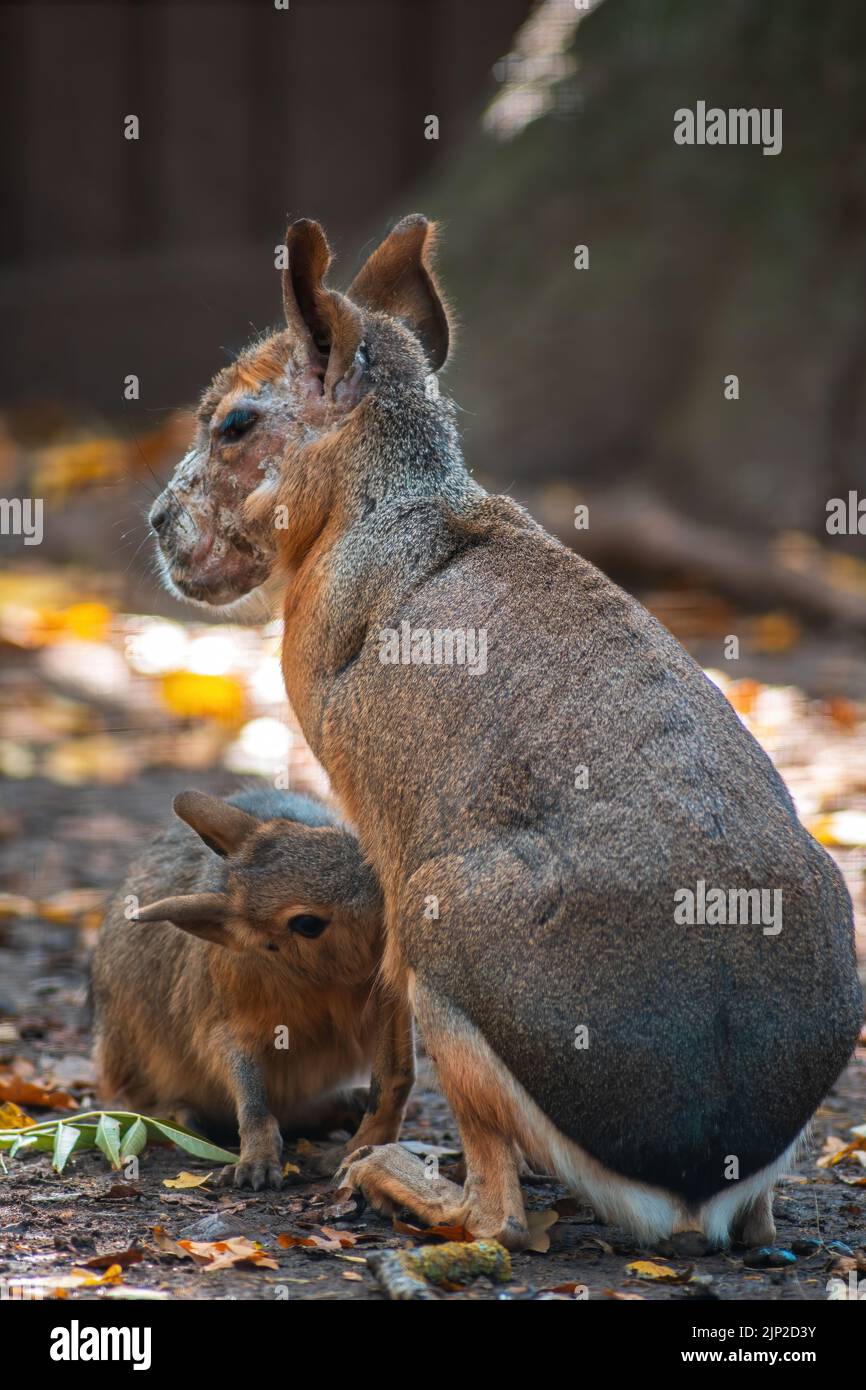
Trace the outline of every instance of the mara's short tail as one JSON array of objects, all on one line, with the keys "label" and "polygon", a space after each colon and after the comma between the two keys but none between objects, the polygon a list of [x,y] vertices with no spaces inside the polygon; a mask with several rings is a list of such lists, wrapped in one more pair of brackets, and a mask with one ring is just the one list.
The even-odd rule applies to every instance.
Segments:
[{"label": "mara's short tail", "polygon": [[644,1243],[651,1243],[683,1230],[700,1230],[713,1248],[726,1247],[739,1232],[750,1212],[758,1207],[793,1160],[803,1139],[803,1133],[773,1162],[744,1180],[735,1182],[699,1206],[691,1206],[675,1194],[619,1175],[605,1168],[576,1144],[561,1134],[543,1117],[543,1125],[531,1145],[531,1158],[555,1173],[559,1180],[580,1194],[602,1219],[625,1230]]},{"label": "mara's short tail", "polygon": [[700,1230],[713,1247],[724,1247],[734,1239],[744,1239],[750,1244],[769,1243],[773,1237],[771,1198],[773,1185],[790,1164],[804,1136],[805,1130],[771,1162],[742,1180],[732,1181],[710,1195],[690,1199],[667,1188],[622,1175],[605,1165],[556,1127],[479,1032],[453,1005],[445,1005],[410,977],[410,985],[422,1031],[437,1060],[441,1076],[446,1053],[452,1055],[448,1067],[452,1087],[459,1084],[477,1121],[486,1108],[491,1129],[506,1136],[536,1169],[549,1171],[584,1198],[603,1220],[628,1232],[638,1243],[649,1244],[684,1230]]}]

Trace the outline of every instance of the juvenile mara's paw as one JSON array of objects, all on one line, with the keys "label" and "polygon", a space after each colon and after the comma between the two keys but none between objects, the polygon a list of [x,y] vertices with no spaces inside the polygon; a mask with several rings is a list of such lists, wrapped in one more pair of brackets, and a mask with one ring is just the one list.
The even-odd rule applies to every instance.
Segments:
[{"label": "juvenile mara's paw", "polygon": [[282,1187],[283,1177],[281,1164],[275,1158],[263,1159],[251,1158],[225,1167],[219,1176],[218,1183],[224,1187],[233,1186],[240,1189],[247,1188],[257,1191],[267,1188],[278,1189]]}]

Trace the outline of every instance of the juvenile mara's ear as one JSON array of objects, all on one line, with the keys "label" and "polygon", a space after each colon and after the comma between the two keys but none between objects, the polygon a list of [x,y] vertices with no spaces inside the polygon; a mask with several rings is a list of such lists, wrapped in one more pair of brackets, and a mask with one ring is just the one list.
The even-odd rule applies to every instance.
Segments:
[{"label": "juvenile mara's ear", "polygon": [[192,828],[212,851],[224,858],[235,852],[252,833],[259,828],[260,822],[239,808],[219,798],[207,795],[198,791],[185,791],[174,797],[173,806],[175,814]]},{"label": "juvenile mara's ear", "polygon": [[283,303],[286,322],[306,364],[323,379],[325,396],[332,396],[335,385],[351,370],[362,337],[363,325],[360,313],[345,297],[325,286],[324,280],[332,259],[328,242],[320,225],[308,219],[301,219],[290,226],[286,234],[287,262],[282,278]]},{"label": "juvenile mara's ear", "polygon": [[429,262],[435,238],[435,227],[422,214],[412,214],[401,220],[367,261],[347,292],[349,298],[362,306],[403,320],[422,343],[431,371],[438,371],[447,359],[449,347],[449,325],[447,312]]},{"label": "juvenile mara's ear", "polygon": [[199,938],[224,946],[234,948],[236,944],[226,928],[226,922],[229,912],[229,900],[225,895],[218,893],[200,893],[166,898],[139,909],[133,921],[140,923],[167,921]]}]

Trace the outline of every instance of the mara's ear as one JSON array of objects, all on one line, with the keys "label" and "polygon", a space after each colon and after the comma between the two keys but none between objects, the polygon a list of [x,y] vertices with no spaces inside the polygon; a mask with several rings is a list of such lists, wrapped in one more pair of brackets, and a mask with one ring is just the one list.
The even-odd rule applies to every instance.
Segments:
[{"label": "mara's ear", "polygon": [[301,219],[289,226],[286,236],[287,262],[282,275],[282,287],[284,311],[288,327],[303,341],[319,353],[323,360],[327,359],[329,344],[329,327],[324,303],[327,293],[322,284],[333,257],[323,230],[317,222],[307,219]]},{"label": "mara's ear", "polygon": [[301,219],[290,225],[286,235],[287,261],[282,277],[283,304],[286,321],[307,365],[323,379],[325,396],[333,395],[334,387],[350,372],[364,332],[361,314],[344,296],[327,288],[324,282],[332,257],[323,229],[316,221]]},{"label": "mara's ear", "polygon": [[221,799],[194,790],[180,793],[174,798],[173,807],[175,814],[189,825],[212,851],[224,858],[235,852],[260,826],[260,822],[239,808]]},{"label": "mara's ear", "polygon": [[439,371],[448,357],[450,332],[447,311],[430,265],[430,258],[435,240],[435,226],[420,214],[412,214],[401,220],[366,262],[347,292],[349,298],[362,306],[401,319],[420,340],[432,371]]},{"label": "mara's ear", "polygon": [[177,927],[200,938],[222,946],[235,947],[235,943],[226,926],[229,910],[229,900],[225,895],[218,893],[199,893],[166,898],[140,908],[132,920],[139,923],[168,921]]}]

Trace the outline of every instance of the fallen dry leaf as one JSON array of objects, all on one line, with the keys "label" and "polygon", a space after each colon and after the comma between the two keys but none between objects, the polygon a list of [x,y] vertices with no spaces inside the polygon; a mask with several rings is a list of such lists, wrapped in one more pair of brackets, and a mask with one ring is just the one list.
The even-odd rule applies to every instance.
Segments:
[{"label": "fallen dry leaf", "polygon": [[201,1266],[204,1272],[211,1272],[236,1266],[248,1264],[263,1268],[278,1269],[278,1264],[262,1250],[258,1243],[252,1241],[245,1237],[234,1237],[220,1241],[199,1241],[181,1240],[177,1244],[189,1253],[197,1264]]},{"label": "fallen dry leaf", "polygon": [[37,1123],[12,1101],[5,1101],[0,1106],[0,1129],[25,1129]]},{"label": "fallen dry leaf", "polygon": [[340,1242],[332,1238],[317,1236],[313,1234],[302,1236],[291,1233],[280,1233],[277,1237],[277,1241],[281,1248],[288,1248],[301,1247],[321,1249],[336,1252],[342,1248]]},{"label": "fallen dry leaf", "polygon": [[123,1269],[140,1262],[144,1259],[144,1254],[140,1247],[134,1245],[123,1251],[98,1254],[83,1262],[83,1267],[87,1269],[108,1270],[116,1266]]},{"label": "fallen dry leaf", "polygon": [[68,1291],[86,1287],[90,1288],[122,1284],[122,1267],[118,1264],[112,1264],[102,1275],[76,1266],[68,1275],[59,1275],[36,1278],[22,1278],[19,1282],[29,1290],[38,1290],[49,1296],[65,1297]]},{"label": "fallen dry leaf", "polygon": [[360,1195],[354,1190],[349,1188],[340,1188],[335,1194],[335,1200],[322,1210],[322,1216],[329,1220],[343,1219],[357,1214],[361,1201]]},{"label": "fallen dry leaf", "polygon": [[176,1241],[168,1235],[163,1227],[157,1226],[151,1229],[156,1246],[161,1253],[168,1254],[180,1259],[192,1259],[192,1253],[188,1248],[184,1248]]},{"label": "fallen dry leaf", "polygon": [[636,1261],[626,1265],[626,1272],[635,1275],[639,1278],[649,1280],[676,1283],[688,1283],[691,1279],[693,1271],[690,1266],[683,1274],[669,1266],[662,1265],[651,1261]]},{"label": "fallen dry leaf", "polygon": [[357,1243],[358,1237],[348,1232],[335,1229],[325,1225],[321,1225],[319,1229],[326,1238],[330,1240],[336,1241],[344,1248],[350,1248]]},{"label": "fallen dry leaf", "polygon": [[168,1188],[185,1190],[205,1186],[212,1176],[212,1171],[202,1175],[194,1174],[182,1169],[175,1179],[164,1179],[162,1185]]},{"label": "fallen dry leaf", "polygon": [[472,1242],[474,1237],[468,1229],[462,1226],[435,1225],[427,1228],[420,1228],[395,1217],[392,1222],[393,1228],[397,1233],[409,1235],[417,1239],[426,1240],[433,1236],[449,1241],[466,1242]]},{"label": "fallen dry leaf", "polygon": [[550,1238],[548,1231],[559,1219],[558,1213],[554,1210],[539,1210],[527,1211],[527,1224],[532,1238],[526,1249],[539,1253],[546,1253],[550,1247]]},{"label": "fallen dry leaf", "polygon": [[33,1106],[39,1108],[74,1110],[79,1108],[77,1101],[65,1091],[46,1089],[43,1085],[27,1081],[14,1074],[7,1073],[0,1076],[0,1102],[11,1102],[17,1105]]},{"label": "fallen dry leaf", "polygon": [[[866,1139],[859,1135],[852,1141],[837,1147],[839,1141],[835,1140],[832,1148],[820,1156],[816,1162],[816,1166],[823,1169],[833,1167],[844,1160],[850,1158],[862,1151],[866,1151]],[[831,1142],[828,1138],[828,1147]]]}]

